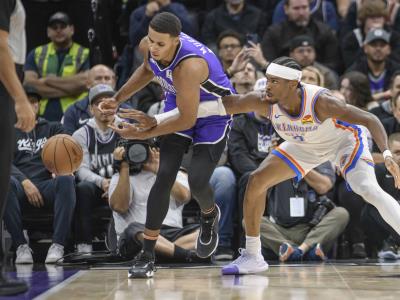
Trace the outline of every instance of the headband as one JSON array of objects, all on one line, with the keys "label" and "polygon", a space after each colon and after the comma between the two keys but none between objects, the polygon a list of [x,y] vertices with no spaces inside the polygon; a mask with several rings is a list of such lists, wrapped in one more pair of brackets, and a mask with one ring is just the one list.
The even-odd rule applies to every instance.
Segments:
[{"label": "headband", "polygon": [[296,70],[295,69],[280,65],[274,63],[270,63],[267,68],[266,73],[268,75],[270,75],[282,78],[288,80],[295,80],[300,82],[301,80],[302,75],[302,71]]}]

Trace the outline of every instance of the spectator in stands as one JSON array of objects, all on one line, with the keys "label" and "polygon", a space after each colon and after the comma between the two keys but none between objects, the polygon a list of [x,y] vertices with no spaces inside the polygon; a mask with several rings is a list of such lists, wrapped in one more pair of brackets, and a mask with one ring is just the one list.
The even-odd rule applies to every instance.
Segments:
[{"label": "spectator in stands", "polygon": [[247,62],[247,63],[242,71],[236,73],[231,79],[231,81],[234,87],[238,94],[244,94],[249,92],[252,91],[257,78],[257,74],[255,65],[250,62]]},{"label": "spectator in stands", "polygon": [[71,23],[70,18],[64,13],[58,12],[51,16],[48,22],[47,33],[51,43],[37,47],[28,54],[25,66],[25,82],[35,87],[44,99],[42,99],[40,107],[40,115],[50,121],[60,121],[66,109],[76,101],[84,97],[86,92],[86,85],[87,71],[89,68],[89,50],[76,43],[73,42],[74,27]]},{"label": "spectator in stands", "polygon": [[365,55],[363,51],[363,45],[366,35],[371,29],[376,28],[385,29],[390,34],[390,38],[389,42],[392,50],[390,56],[394,61],[400,62],[400,34],[396,31],[392,30],[389,26],[385,25],[388,12],[386,4],[381,0],[376,0],[372,1],[364,1],[358,12],[359,26],[346,34],[341,45],[341,52],[345,68],[350,67],[353,62],[359,57]]},{"label": "spectator in stands", "polygon": [[[64,115],[62,122],[64,127],[68,133],[72,135],[73,133],[85,124],[91,117],[88,96],[76,102],[67,109]],[[92,67],[88,73],[86,85],[88,89],[98,84],[106,84],[114,89],[116,81],[115,75],[112,69],[104,65],[99,64]]]},{"label": "spectator in stands", "polygon": [[171,0],[148,0],[148,3],[140,6],[133,11],[130,16],[129,34],[129,38],[130,44],[134,47],[138,46],[142,38],[147,35],[148,27],[151,20],[157,13],[164,12],[168,12],[172,13],[177,16],[180,20],[182,24],[182,31],[187,34],[193,36],[193,28],[194,26],[189,18],[189,14],[187,10],[183,4],[179,3],[172,2]]},{"label": "spectator in stands", "polygon": [[285,0],[286,2],[284,7],[288,20],[281,23],[270,26],[264,35],[261,44],[264,56],[269,62],[280,56],[289,56],[290,42],[295,36],[302,35],[309,35],[314,39],[317,56],[317,60],[330,68],[335,70],[338,62],[338,45],[336,37],[328,25],[316,20],[311,16],[309,4],[309,0]]},{"label": "spectator in stands", "polygon": [[376,95],[381,97],[376,97],[375,100],[379,100],[378,101],[379,106],[371,109],[370,112],[376,115],[380,120],[384,120],[385,119],[393,116],[391,101],[391,99],[397,95],[400,91],[400,69],[393,74],[391,79],[390,82],[390,89],[382,93]]},{"label": "spectator in stands", "polygon": [[326,194],[334,185],[335,179],[335,172],[330,162],[325,162],[311,171],[299,182],[295,182],[293,179],[287,180],[273,187],[268,193],[268,217],[263,217],[261,223],[261,240],[263,247],[271,250],[278,256],[280,261],[320,260],[321,261],[326,259],[326,254],[330,251],[338,236],[342,233],[348,222],[349,218],[348,212],[342,207],[336,207]]},{"label": "spectator in stands", "polygon": [[390,80],[396,70],[400,69],[400,64],[392,60],[389,56],[391,52],[391,47],[389,43],[390,39],[390,34],[383,29],[371,29],[368,33],[365,39],[363,48],[366,55],[365,57],[359,57],[347,71],[358,71],[368,76],[370,84],[370,89],[372,94],[381,93],[387,90],[390,85]]},{"label": "spectator in stands", "polygon": [[[332,30],[337,31],[339,30],[338,19],[335,7],[331,1],[323,0],[311,0],[310,3],[310,10],[311,14],[316,20],[320,21],[329,25]],[[272,24],[277,24],[287,20],[287,16],[284,9],[285,1],[287,0],[281,0],[277,5],[274,10],[273,15]]]},{"label": "spectator in stands", "polygon": [[364,74],[360,72],[356,71],[346,72],[341,78],[340,81],[340,91],[345,98],[347,103],[351,104],[364,110],[370,109],[377,105],[372,96],[371,92],[369,88],[369,82],[368,77]]},{"label": "spectator in stands", "polygon": [[324,77],[320,71],[316,68],[311,66],[309,66],[302,69],[302,82],[310,84],[317,85],[323,87],[325,87],[325,81]]},{"label": "spectator in stands", "polygon": [[392,106],[392,110],[393,116],[390,117],[383,120],[382,123],[385,129],[388,136],[394,133],[400,132],[400,93],[397,94],[397,95],[392,98],[391,102]]},{"label": "spectator in stands", "polygon": [[[364,226],[370,244],[380,249],[378,256],[385,259],[396,259],[398,258],[396,246],[400,244],[400,237],[381,217],[375,207],[369,204],[366,204],[361,214],[361,220]],[[393,176],[387,172],[384,163],[375,164],[375,171],[379,185],[389,194],[398,201],[400,201],[400,191],[395,188]],[[392,153],[395,160],[399,165],[400,161],[400,133],[396,132],[389,136],[389,148]]]},{"label": "spectator in stands", "polygon": [[[224,70],[230,78],[234,75],[232,72],[234,70],[228,70],[231,66],[233,62],[240,52],[242,51],[244,43],[243,37],[238,33],[234,31],[228,30],[221,33],[218,37],[217,41],[218,55],[221,61]],[[238,68],[235,68],[235,72],[236,70]]]},{"label": "spectator in stands", "polygon": [[246,0],[225,0],[225,2],[218,7],[209,12],[206,16],[202,28],[202,41],[212,48],[214,48],[216,40],[221,33],[226,30],[233,30],[241,34],[256,33],[260,38],[267,27],[267,22],[266,15],[258,8],[246,2]]},{"label": "spectator in stands", "polygon": [[[159,165],[159,152],[155,149],[150,150],[149,157],[147,161],[134,171],[125,158],[125,150],[123,147],[117,147],[114,152],[114,161],[120,164],[119,171],[112,177],[109,189],[110,206],[113,211],[113,214],[118,241],[119,252],[126,257],[132,258],[141,250],[142,246],[144,226],[146,216],[147,202],[151,187],[155,181]],[[184,204],[188,202],[191,198],[188,182],[187,174],[183,171],[179,171],[171,193],[169,208],[167,215],[163,222],[161,229],[160,235],[156,243],[155,250],[157,254],[177,259],[183,261],[190,261],[196,257],[194,249],[196,244],[196,240],[199,232],[197,224],[191,225],[183,226],[182,221],[182,212]]]},{"label": "spectator in stands", "polygon": [[102,206],[108,206],[108,191],[111,178],[113,174],[113,153],[117,143],[118,135],[108,125],[121,121],[116,115],[105,115],[97,108],[104,98],[112,97],[116,92],[107,84],[99,84],[92,87],[89,91],[89,105],[92,117],[83,127],[74,132],[73,136],[83,149],[83,158],[82,163],[77,172],[77,177],[80,182],[76,185],[76,233],[77,251],[81,253],[87,253],[92,252],[92,213],[94,208]]},{"label": "spectator in stands", "polygon": [[[16,248],[16,259],[15,263],[20,264],[28,263],[29,264],[33,263],[32,252],[23,233],[22,215],[28,211],[52,208],[54,212],[53,231],[54,229],[53,241],[48,251],[45,263],[54,263],[63,257],[65,244],[70,231],[70,226],[72,219],[76,200],[75,197],[75,180],[74,176],[53,176],[45,167],[41,158],[41,152],[44,145],[49,138],[56,134],[65,133],[60,123],[52,123],[42,118],[38,117],[35,128],[28,134],[16,129],[16,140],[14,158],[12,168],[10,187],[4,217],[5,224],[12,237],[13,243]],[[34,87],[25,85],[25,89],[34,111],[38,116],[40,96]]]},{"label": "spectator in stands", "polygon": [[334,90],[338,88],[338,76],[336,72],[320,63],[316,62],[316,52],[314,39],[310,36],[306,35],[300,35],[295,37],[290,41],[290,45],[289,47],[290,51],[289,56],[297,61],[303,68],[310,66],[317,68],[322,74],[325,80],[325,87],[331,90]]}]

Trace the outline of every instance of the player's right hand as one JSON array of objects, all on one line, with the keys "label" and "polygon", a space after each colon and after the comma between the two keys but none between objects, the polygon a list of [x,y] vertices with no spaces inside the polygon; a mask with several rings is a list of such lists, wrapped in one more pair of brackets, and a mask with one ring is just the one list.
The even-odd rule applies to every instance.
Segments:
[{"label": "player's right hand", "polygon": [[106,115],[113,115],[117,112],[119,104],[118,103],[115,98],[104,98],[100,103],[98,107],[101,112]]},{"label": "player's right hand", "polygon": [[15,101],[15,110],[17,118],[17,122],[14,126],[19,129],[25,132],[29,132],[32,131],[35,126],[36,121],[36,117],[32,107],[27,99],[21,99],[23,100]]},{"label": "player's right hand", "polygon": [[41,194],[35,185],[28,179],[27,179],[22,182],[22,184],[23,188],[28,199],[29,203],[38,208],[39,208],[44,206],[44,202]]},{"label": "player's right hand", "polygon": [[399,166],[392,157],[386,157],[385,161],[385,165],[389,172],[390,172],[394,179],[395,188],[400,189],[400,170]]},{"label": "player's right hand", "polygon": [[138,129],[144,130],[148,130],[156,126],[157,126],[157,122],[155,118],[149,116],[143,112],[138,110],[132,109],[125,109],[121,108],[119,111],[118,116],[125,119],[133,119],[137,121],[139,123],[135,124]]}]

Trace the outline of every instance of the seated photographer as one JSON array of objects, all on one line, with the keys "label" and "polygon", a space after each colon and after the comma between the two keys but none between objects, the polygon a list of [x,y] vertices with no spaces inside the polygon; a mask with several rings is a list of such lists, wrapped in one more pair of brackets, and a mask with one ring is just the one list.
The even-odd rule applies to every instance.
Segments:
[{"label": "seated photographer", "polygon": [[[113,214],[118,241],[119,253],[124,257],[132,259],[142,248],[143,234],[146,215],[148,198],[151,188],[155,181],[159,165],[159,151],[152,148],[144,141],[137,141],[133,140],[128,142],[122,147],[117,147],[114,152],[114,166],[119,172],[112,176],[109,191],[110,206],[113,211]],[[162,226],[155,247],[156,254],[172,258],[179,261],[191,261],[196,258],[195,247],[199,232],[197,224],[182,226],[182,212],[184,204],[190,201],[191,195],[189,188],[187,174],[180,170],[171,191],[169,209]]]},{"label": "seated photographer", "polygon": [[322,260],[326,259],[326,253],[330,250],[337,238],[343,231],[347,224],[349,219],[349,214],[344,208],[336,206],[325,194],[333,187],[335,180],[335,173],[330,162],[326,162],[308,173],[300,182],[296,183],[293,179],[285,181],[275,186],[269,191],[268,204],[268,211],[269,217],[263,217],[261,224],[261,236],[262,246],[273,251],[278,256],[280,261]]},{"label": "seated photographer", "polygon": [[[5,225],[11,236],[13,243],[16,248],[16,264],[33,264],[32,252],[23,233],[22,214],[35,209],[46,209],[51,208],[54,212],[53,228],[54,232],[52,244],[49,249],[44,263],[54,263],[63,257],[65,244],[69,233],[75,205],[75,176],[55,176],[46,169],[41,158],[41,153],[44,145],[49,138],[57,134],[66,133],[59,122],[50,122],[38,116],[33,130],[27,134],[16,128],[16,139],[10,186],[4,216]],[[36,89],[30,86],[25,86],[25,91],[37,117],[41,98]]]},{"label": "seated photographer", "polygon": [[76,209],[76,233],[77,251],[81,253],[87,253],[92,251],[92,216],[93,208],[101,206],[108,206],[108,191],[111,177],[113,174],[113,152],[116,146],[118,134],[107,126],[120,120],[116,115],[106,115],[101,112],[98,107],[102,100],[115,94],[114,90],[107,84],[99,84],[92,87],[89,91],[89,106],[92,117],[86,124],[75,132],[73,136],[81,146],[83,150],[83,158],[81,166],[77,171],[77,178],[81,181],[77,184],[76,191],[77,198]]},{"label": "seated photographer", "polygon": [[[400,237],[382,218],[375,207],[367,203],[361,213],[361,221],[364,227],[370,245],[379,248],[378,257],[385,259],[397,259],[398,257],[396,248],[400,243]],[[393,176],[386,170],[384,163],[375,164],[375,171],[378,183],[384,190],[398,201],[400,201],[400,190],[395,188]],[[398,164],[400,163],[400,133],[394,133],[389,136],[389,148],[393,155],[393,157]]]}]

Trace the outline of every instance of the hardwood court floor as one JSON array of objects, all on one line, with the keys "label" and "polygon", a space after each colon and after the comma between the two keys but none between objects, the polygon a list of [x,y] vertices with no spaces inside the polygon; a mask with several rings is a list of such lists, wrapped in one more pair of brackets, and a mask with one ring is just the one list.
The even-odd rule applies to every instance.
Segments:
[{"label": "hardwood court floor", "polygon": [[160,299],[164,300],[205,299],[246,299],[303,300],[310,299],[327,300],[370,299],[379,300],[400,299],[400,263],[382,265],[371,263],[365,266],[351,263],[344,264],[326,263],[325,264],[299,265],[279,265],[271,266],[267,272],[257,275],[235,276],[220,276],[220,268],[180,269],[158,269],[153,279],[144,280],[132,279],[127,279],[127,270],[87,270],[78,272],[72,280],[60,287],[55,287],[38,298],[42,298],[59,300],[64,299],[111,299],[115,300],[132,299]]}]

